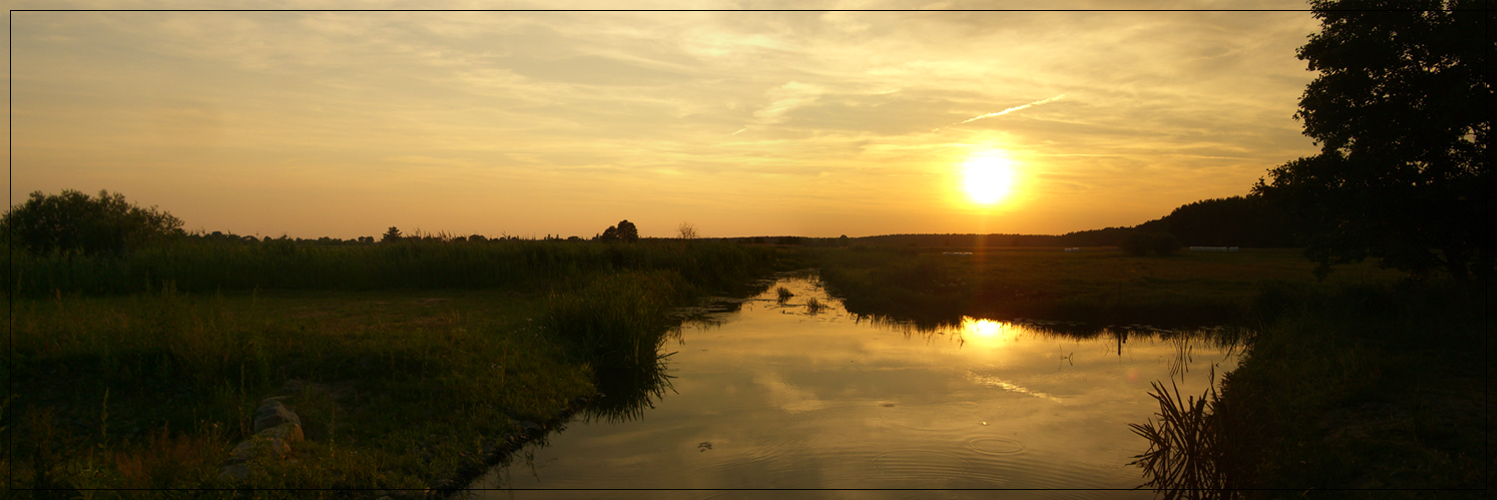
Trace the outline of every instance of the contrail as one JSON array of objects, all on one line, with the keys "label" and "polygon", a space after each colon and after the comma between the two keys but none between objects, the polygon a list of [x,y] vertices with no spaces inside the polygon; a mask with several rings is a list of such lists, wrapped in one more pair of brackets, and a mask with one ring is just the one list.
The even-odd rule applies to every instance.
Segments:
[{"label": "contrail", "polygon": [[[946,128],[951,126],[963,124],[982,119],[999,116],[1038,105],[1049,103],[1063,98],[1066,94],[1062,94],[1049,98],[1010,108],[997,112],[985,114],[962,121],[942,128]],[[932,131],[939,131],[939,128]]]}]

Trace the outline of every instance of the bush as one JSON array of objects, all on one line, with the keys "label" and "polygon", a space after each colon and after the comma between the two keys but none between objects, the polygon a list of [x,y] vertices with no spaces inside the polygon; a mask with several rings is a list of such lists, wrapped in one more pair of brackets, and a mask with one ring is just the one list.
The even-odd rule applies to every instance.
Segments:
[{"label": "bush", "polygon": [[180,229],[184,222],[157,208],[144,209],[127,202],[122,194],[103,191],[95,198],[74,190],[64,190],[60,195],[46,195],[39,191],[33,192],[27,202],[8,211],[0,225],[21,248],[37,255],[81,253],[85,255],[116,254],[162,239],[186,234]]},{"label": "bush", "polygon": [[1179,241],[1174,235],[1167,233],[1155,233],[1151,242],[1151,249],[1159,256],[1170,255],[1178,251],[1182,247]]},{"label": "bush", "polygon": [[1124,251],[1132,255],[1139,256],[1145,255],[1149,252],[1151,245],[1150,233],[1138,232],[1131,233],[1120,243],[1119,247]]}]

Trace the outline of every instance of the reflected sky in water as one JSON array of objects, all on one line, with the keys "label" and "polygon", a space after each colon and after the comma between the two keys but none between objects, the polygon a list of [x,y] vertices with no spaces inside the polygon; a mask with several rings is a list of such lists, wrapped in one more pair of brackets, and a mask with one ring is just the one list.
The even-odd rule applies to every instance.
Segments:
[{"label": "reflected sky in water", "polygon": [[[948,328],[924,331],[850,316],[811,279],[785,279],[735,312],[713,316],[708,323],[688,324],[667,363],[673,387],[636,421],[575,421],[534,452],[529,466],[521,455],[507,468],[494,470],[473,485],[480,498],[562,498],[579,492],[503,491],[507,488],[657,488],[938,489],[1003,488],[999,497],[1028,498],[1057,497],[1154,498],[1150,491],[1043,491],[1078,488],[1129,489],[1143,483],[1140,469],[1125,465],[1149,446],[1126,425],[1145,422],[1159,407],[1147,394],[1151,381],[1176,379],[1182,394],[1201,394],[1213,368],[1218,375],[1236,367],[1237,355],[1210,341],[1178,335],[1130,335],[1122,344],[1115,333],[1083,338],[1012,323],[968,318]],[[793,498],[930,498],[930,491],[787,491]],[[670,498],[712,498],[754,496],[750,491],[671,491]],[[661,492],[585,492],[588,497],[660,498]],[[994,492],[940,492],[936,497],[994,497]],[[830,307],[813,313],[805,306],[812,297]],[[788,301],[775,301],[777,286],[795,293]]]}]

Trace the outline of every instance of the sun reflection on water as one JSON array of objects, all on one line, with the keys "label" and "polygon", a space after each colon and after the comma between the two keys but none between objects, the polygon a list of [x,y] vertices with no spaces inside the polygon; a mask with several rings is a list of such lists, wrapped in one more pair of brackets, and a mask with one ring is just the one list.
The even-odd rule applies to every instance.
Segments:
[{"label": "sun reflection on water", "polygon": [[959,333],[964,343],[968,343],[988,347],[997,347],[1015,341],[1022,327],[1011,323],[963,316],[961,320]]}]

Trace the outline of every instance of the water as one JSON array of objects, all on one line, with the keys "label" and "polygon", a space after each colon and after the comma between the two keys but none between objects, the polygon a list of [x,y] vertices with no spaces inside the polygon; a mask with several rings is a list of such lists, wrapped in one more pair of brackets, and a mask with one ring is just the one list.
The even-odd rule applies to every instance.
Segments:
[{"label": "water", "polygon": [[[789,489],[776,497],[813,498],[1045,497],[1154,498],[1151,491],[1126,491],[1144,482],[1140,468],[1126,465],[1149,445],[1126,426],[1151,418],[1159,406],[1147,393],[1153,380],[1176,381],[1182,394],[1201,395],[1213,369],[1218,375],[1236,367],[1236,353],[1198,336],[1133,334],[1123,338],[1113,330],[1088,339],[1018,324],[975,320],[930,332],[850,316],[811,279],[784,279],[734,313],[715,314],[709,323],[687,324],[666,363],[672,386],[631,418],[576,419],[542,447],[531,447],[507,468],[497,468],[472,485],[478,498],[558,498],[578,496],[618,498],[707,498],[764,496],[762,492],[741,489]],[[796,294],[786,302],[776,302],[775,287],[784,287]],[[805,305],[813,298],[829,307],[812,314]],[[539,491],[535,489],[614,489],[609,491]]]}]

